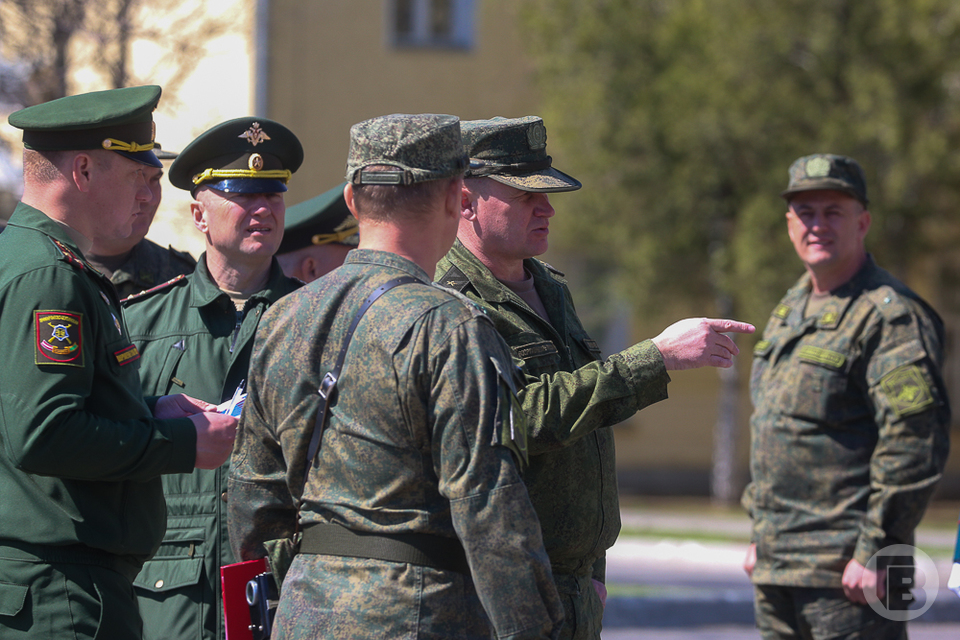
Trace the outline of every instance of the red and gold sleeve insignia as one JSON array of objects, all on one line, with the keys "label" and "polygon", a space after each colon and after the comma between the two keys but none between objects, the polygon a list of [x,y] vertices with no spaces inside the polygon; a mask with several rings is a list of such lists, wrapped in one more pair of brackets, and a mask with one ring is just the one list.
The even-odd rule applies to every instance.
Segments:
[{"label": "red and gold sleeve insignia", "polygon": [[34,311],[34,319],[36,336],[35,365],[61,365],[83,367],[84,363],[82,344],[82,314],[63,311]]},{"label": "red and gold sleeve insignia", "polygon": [[122,366],[130,363],[140,358],[139,351],[135,345],[131,344],[131,345],[114,353],[114,355],[118,363]]}]

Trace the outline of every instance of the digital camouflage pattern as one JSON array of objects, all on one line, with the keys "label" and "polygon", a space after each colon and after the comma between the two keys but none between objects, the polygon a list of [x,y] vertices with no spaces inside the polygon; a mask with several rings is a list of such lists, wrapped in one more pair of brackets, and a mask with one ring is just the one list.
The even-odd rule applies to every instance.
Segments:
[{"label": "digital camouflage pattern", "polygon": [[488,177],[521,190],[535,192],[560,192],[577,190],[582,186],[580,182],[567,174],[552,167],[552,159],[546,152],[546,129],[541,118],[537,116],[528,116],[511,120],[499,116],[488,120],[465,121],[460,124],[464,145],[470,157],[470,165],[465,176],[475,178]]},{"label": "digital camouflage pattern", "polygon": [[396,277],[410,275],[424,281],[394,288],[370,307],[353,336],[316,462],[310,471],[300,512],[302,525],[330,521],[359,532],[424,533],[461,540],[473,575],[384,561],[301,554],[296,557],[284,582],[273,638],[489,638],[492,628],[500,638],[551,638],[563,617],[535,514],[506,440],[525,438],[522,414],[513,410],[515,381],[508,351],[482,312],[432,283],[420,267],[392,253],[358,249],[349,254],[344,266],[279,301],[262,319],[254,347],[249,388],[231,468],[229,514],[231,541],[240,559],[263,557],[263,541],[291,536],[296,527],[297,509],[310,435],[316,417],[321,376],[333,367],[346,331],[360,305],[376,287]]},{"label": "digital camouflage pattern", "polygon": [[[422,182],[454,177],[462,174],[467,164],[467,159],[461,148],[460,123],[456,116],[431,114],[395,114],[371,119],[352,125],[350,132],[351,140],[347,164],[346,180],[355,184],[397,184],[410,185]],[[398,169],[393,171],[363,171],[372,165],[387,165]]]},{"label": "digital camouflage pattern", "polygon": [[[130,584],[143,562],[157,549],[164,531],[164,504],[159,475],[190,471],[195,464],[196,432],[190,419],[155,420],[142,395],[135,348],[124,325],[118,297],[109,281],[89,265],[62,225],[21,202],[0,239],[0,338],[3,344],[3,366],[0,371],[0,584],[4,589],[0,633],[5,638],[71,636],[75,633],[125,638],[115,625],[122,619],[139,634],[139,622]],[[109,582],[89,584],[96,564]]]},{"label": "digital camouflage pattern", "polygon": [[92,255],[88,261],[108,278],[117,290],[119,297],[123,299],[159,285],[179,275],[192,273],[197,263],[190,254],[170,247],[165,249],[145,237],[134,247],[127,260],[115,270],[111,271]]},{"label": "digital camouflage pattern", "polygon": [[617,539],[620,523],[612,426],[632,416],[635,412],[667,397],[668,376],[659,350],[647,340],[602,360],[600,350],[581,325],[563,276],[537,259],[524,259],[524,267],[533,274],[536,290],[552,321],[546,322],[517,295],[501,283],[459,240],[437,266],[438,283],[458,290],[481,305],[511,349],[514,363],[521,368],[525,379],[518,395],[529,426],[530,464],[523,477],[540,520],[545,545],[565,607],[566,619],[562,633],[563,638],[598,638],[603,607],[589,578],[605,581],[605,552]]},{"label": "digital camouflage pattern", "polygon": [[949,448],[950,410],[942,376],[944,330],[939,316],[913,292],[870,259],[852,279],[831,293],[815,315],[803,317],[811,288],[809,275],[804,275],[775,308],[761,340],[755,347],[751,384],[752,481],[742,499],[753,521],[753,540],[757,546],[757,559],[751,580],[756,584],[808,587],[840,587],[843,570],[851,557],[864,565],[882,548],[896,544],[912,544],[914,531],[941,476]]},{"label": "digital camouflage pattern", "polygon": [[830,154],[815,154],[797,159],[789,169],[789,187],[780,195],[789,201],[790,197],[799,192],[815,190],[835,190],[845,193],[867,205],[868,201],[865,176],[861,166],[851,158]]},{"label": "digital camouflage pattern", "polygon": [[[145,393],[156,395],[182,393],[217,405],[231,398],[239,384],[247,378],[254,336],[263,313],[278,299],[302,286],[299,281],[285,276],[274,259],[266,287],[249,298],[240,314],[229,296],[218,288],[209,272],[203,255],[194,274],[123,302],[131,338],[140,350],[140,375]],[[217,640],[223,636],[223,616],[219,567],[236,561],[229,542],[227,522],[229,460],[216,470],[195,469],[190,473],[163,476],[163,489],[167,504],[167,532],[155,557],[146,563],[135,583],[144,625],[144,640],[204,639]]]}]

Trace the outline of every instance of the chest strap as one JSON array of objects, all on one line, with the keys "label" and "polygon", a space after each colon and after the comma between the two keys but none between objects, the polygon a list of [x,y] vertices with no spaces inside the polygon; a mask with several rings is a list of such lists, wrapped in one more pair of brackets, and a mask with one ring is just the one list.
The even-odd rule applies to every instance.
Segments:
[{"label": "chest strap", "polygon": [[470,569],[463,548],[458,539],[418,533],[388,534],[377,534],[356,532],[336,524],[315,523],[305,526],[299,552],[305,554],[326,555],[374,559],[422,566],[469,575]]}]

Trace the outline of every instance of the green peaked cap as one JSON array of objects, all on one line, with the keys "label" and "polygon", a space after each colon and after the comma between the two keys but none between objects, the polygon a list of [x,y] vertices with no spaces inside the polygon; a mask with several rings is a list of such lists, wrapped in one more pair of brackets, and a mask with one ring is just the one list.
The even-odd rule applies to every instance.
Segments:
[{"label": "green peaked cap", "polygon": [[284,235],[278,254],[287,253],[307,246],[334,243],[346,244],[356,246],[358,241],[358,223],[349,210],[343,196],[345,182],[319,195],[286,209]]},{"label": "green peaked cap", "polygon": [[229,120],[216,125],[201,134],[179,153],[169,169],[169,180],[174,186],[192,192],[202,184],[222,191],[236,193],[260,193],[285,192],[291,175],[299,169],[304,159],[303,147],[295,134],[282,124],[266,118],[247,116]]},{"label": "green peaked cap", "polygon": [[155,130],[152,116],[161,96],[161,86],[147,85],[86,93],[61,98],[22,109],[10,115],[7,121],[13,126],[23,130],[23,144],[29,150],[46,151],[109,149],[141,163],[157,167],[163,166],[151,150],[154,146]]}]

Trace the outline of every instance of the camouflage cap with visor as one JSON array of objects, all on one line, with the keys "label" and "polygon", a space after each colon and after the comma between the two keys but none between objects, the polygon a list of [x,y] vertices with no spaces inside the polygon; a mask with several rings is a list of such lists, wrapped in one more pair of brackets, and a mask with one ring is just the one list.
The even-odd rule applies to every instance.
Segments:
[{"label": "camouflage cap with visor", "polygon": [[342,183],[319,195],[286,209],[283,241],[276,253],[283,254],[312,245],[341,244],[357,246],[359,239],[359,230],[358,223],[349,210],[344,199],[343,191],[346,183]]},{"label": "camouflage cap with visor", "polygon": [[852,158],[831,154],[816,154],[798,158],[789,168],[789,181],[788,188],[780,194],[789,202],[792,196],[800,192],[818,190],[831,190],[843,192],[858,200],[864,205],[868,205],[865,176],[861,166]]},{"label": "camouflage cap with visor", "polygon": [[542,119],[536,115],[510,119],[497,116],[488,120],[465,121],[461,124],[464,145],[471,162],[465,177],[472,178],[488,177],[523,191],[538,192],[560,192],[580,189],[582,185],[578,180],[552,167],[552,159],[546,152],[547,133]]},{"label": "camouflage cap with visor", "polygon": [[253,117],[241,117],[218,124],[201,134],[179,153],[169,169],[169,180],[174,186],[194,193],[201,185],[230,193],[274,193],[287,191],[287,183],[303,162],[303,147],[295,134],[282,124],[265,118]]},{"label": "camouflage cap with visor", "polygon": [[[459,119],[453,115],[433,114],[393,114],[370,119],[353,125],[350,130],[350,145],[347,164],[346,180],[356,185],[408,185],[458,176],[464,172],[467,163],[462,144]],[[386,166],[390,169],[368,169],[374,166]]]},{"label": "camouflage cap with visor", "polygon": [[23,143],[25,148],[37,151],[75,151],[101,149],[114,151],[132,160],[149,166],[162,167],[154,152],[155,127],[152,116],[161,96],[161,87],[153,85],[99,91],[64,97],[22,109],[10,115],[7,121],[13,126],[23,130]]}]

